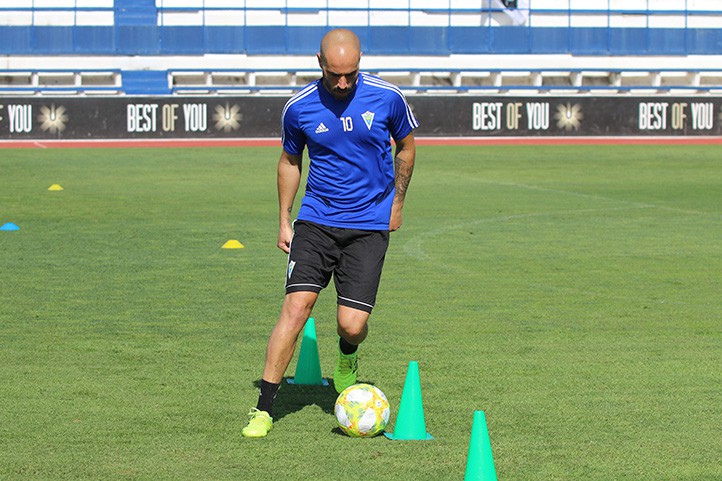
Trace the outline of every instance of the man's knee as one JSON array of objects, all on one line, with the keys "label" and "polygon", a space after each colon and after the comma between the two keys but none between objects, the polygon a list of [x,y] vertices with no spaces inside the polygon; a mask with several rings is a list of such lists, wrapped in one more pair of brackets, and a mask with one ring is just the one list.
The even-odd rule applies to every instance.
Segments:
[{"label": "man's knee", "polygon": [[339,306],[338,317],[338,332],[340,336],[345,338],[347,341],[359,343],[366,337],[368,330],[367,322],[369,317],[369,313],[350,308],[343,306]]},{"label": "man's knee", "polygon": [[318,294],[313,292],[300,291],[287,294],[284,300],[283,309],[283,314],[296,321],[305,322],[310,314],[315,304]]}]

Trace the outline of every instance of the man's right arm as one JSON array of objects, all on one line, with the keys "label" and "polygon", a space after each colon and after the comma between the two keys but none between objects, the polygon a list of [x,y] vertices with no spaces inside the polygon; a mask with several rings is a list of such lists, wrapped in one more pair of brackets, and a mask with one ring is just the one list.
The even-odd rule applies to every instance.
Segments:
[{"label": "man's right arm", "polygon": [[279,204],[279,229],[277,246],[286,253],[290,253],[290,246],[293,233],[291,222],[291,216],[294,200],[300,184],[302,169],[302,155],[292,155],[283,150],[279,159],[277,179]]}]

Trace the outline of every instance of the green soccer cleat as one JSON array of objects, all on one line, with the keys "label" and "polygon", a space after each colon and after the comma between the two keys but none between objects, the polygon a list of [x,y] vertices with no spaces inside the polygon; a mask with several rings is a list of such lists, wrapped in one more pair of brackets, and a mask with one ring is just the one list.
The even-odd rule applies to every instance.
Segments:
[{"label": "green soccer cleat", "polygon": [[255,438],[265,437],[272,428],[273,424],[273,420],[267,411],[261,411],[256,408],[252,408],[248,414],[250,418],[248,425],[242,430],[242,434],[244,437]]},{"label": "green soccer cleat", "polygon": [[334,386],[337,392],[340,393],[357,382],[358,364],[357,353],[355,353],[348,355],[342,353],[339,348],[339,356],[337,365],[333,377]]}]

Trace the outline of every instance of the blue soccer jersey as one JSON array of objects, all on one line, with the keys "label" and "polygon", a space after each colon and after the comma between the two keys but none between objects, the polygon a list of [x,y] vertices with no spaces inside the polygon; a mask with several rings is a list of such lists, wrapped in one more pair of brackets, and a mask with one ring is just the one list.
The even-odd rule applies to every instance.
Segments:
[{"label": "blue soccer jersey", "polygon": [[354,91],[341,101],[335,98],[324,88],[320,79],[305,87],[287,102],[282,115],[283,147],[288,154],[301,155],[307,146],[310,162],[305,194],[297,218],[328,226],[368,230],[388,230],[391,208],[395,191],[394,182],[394,161],[390,139],[400,140],[409,135],[418,124],[402,92],[395,86],[377,77],[361,73]]}]

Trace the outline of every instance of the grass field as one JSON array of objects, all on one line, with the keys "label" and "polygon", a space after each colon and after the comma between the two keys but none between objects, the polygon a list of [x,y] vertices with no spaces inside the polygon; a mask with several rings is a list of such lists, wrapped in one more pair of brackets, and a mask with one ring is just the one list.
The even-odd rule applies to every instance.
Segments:
[{"label": "grass field", "polygon": [[[256,401],[265,345],[282,301],[285,257],[275,246],[277,221],[275,182],[276,148],[13,150],[0,151],[0,224],[13,221],[21,230],[0,234],[0,480],[451,480],[463,478],[474,409],[485,410],[499,480],[697,481],[722,480],[722,169],[719,146],[615,146],[437,147],[420,147],[402,230],[394,232],[369,338],[361,350],[361,379],[380,386],[397,410],[408,362],[419,361],[427,427],[433,442],[347,439],[335,429],[332,388],[283,385],[277,403],[275,428],[265,440],[244,440],[239,433]],[[324,376],[332,375],[335,359],[335,300],[331,289],[323,294],[314,313]],[[241,241],[246,249],[220,249],[229,238]],[[60,193],[46,190],[54,182],[65,187]]]}]

